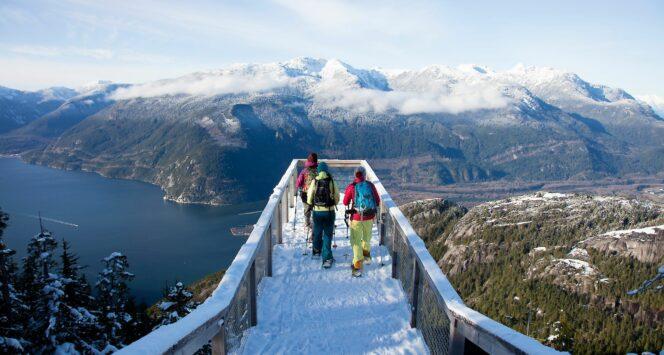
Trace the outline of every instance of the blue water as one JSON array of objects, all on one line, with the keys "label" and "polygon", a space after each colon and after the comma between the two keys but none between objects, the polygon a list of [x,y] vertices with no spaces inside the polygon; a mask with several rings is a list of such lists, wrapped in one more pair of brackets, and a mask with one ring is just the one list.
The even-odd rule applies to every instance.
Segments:
[{"label": "blue water", "polygon": [[[229,265],[246,238],[231,235],[230,228],[239,225],[254,224],[259,217],[259,213],[241,214],[262,209],[265,202],[259,202],[228,206],[182,205],[163,200],[159,187],[140,182],[105,178],[92,173],[65,171],[27,164],[15,158],[0,158],[0,207],[10,215],[9,227],[5,230],[4,238],[9,247],[17,251],[15,261],[20,264],[20,258],[24,256],[28,240],[39,231],[39,222],[35,217],[40,211],[43,217],[68,223],[64,224],[46,220],[43,225],[53,233],[60,242],[64,238],[71,242],[72,250],[79,255],[81,265],[88,265],[84,272],[92,284],[102,266],[101,259],[115,250],[128,256],[130,269],[136,276],[130,287],[136,299],[151,303],[160,297],[163,288],[177,280],[189,283]],[[77,224],[77,228],[68,224]]]}]

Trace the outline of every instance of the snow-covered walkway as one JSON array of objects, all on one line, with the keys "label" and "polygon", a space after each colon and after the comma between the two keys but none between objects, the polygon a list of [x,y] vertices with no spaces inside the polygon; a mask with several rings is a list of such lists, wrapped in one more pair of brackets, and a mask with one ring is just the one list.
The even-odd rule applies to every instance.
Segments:
[{"label": "snow-covered walkway", "polygon": [[[298,201],[296,225],[293,232],[292,220],[283,227],[283,244],[275,246],[273,252],[273,277],[263,279],[258,290],[257,309],[258,325],[248,330],[241,350],[246,354],[268,353],[273,354],[356,354],[361,353],[384,354],[416,354],[429,353],[421,333],[409,326],[410,314],[407,299],[398,280],[391,279],[391,262],[386,247],[378,248],[379,237],[374,223],[372,243],[373,264],[365,266],[362,278],[352,278],[350,267],[352,252],[343,219],[343,207],[339,206],[336,221],[336,247],[333,251],[336,262],[330,270],[321,269],[321,259],[312,259],[310,249],[307,256],[303,254],[306,230],[303,223],[302,204]],[[384,266],[379,265],[382,252]]]}]

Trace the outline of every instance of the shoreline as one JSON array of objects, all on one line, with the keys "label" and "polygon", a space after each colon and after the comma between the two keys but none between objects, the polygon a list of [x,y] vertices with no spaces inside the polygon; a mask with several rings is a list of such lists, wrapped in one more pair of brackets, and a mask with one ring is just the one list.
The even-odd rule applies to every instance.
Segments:
[{"label": "shoreline", "polygon": [[[156,184],[151,182],[139,179],[130,178],[114,177],[108,176],[98,171],[82,169],[70,169],[52,166],[53,165],[35,163],[26,161],[20,154],[0,154],[0,158],[8,158],[17,159],[26,164],[45,167],[57,170],[75,172],[91,173],[109,179],[113,179],[145,183],[159,188],[162,193],[162,200],[184,205],[199,205],[216,207],[220,207],[234,205],[231,203],[223,203],[188,201],[180,198],[176,198],[168,195],[162,186]],[[251,203],[255,201],[247,201]]]}]

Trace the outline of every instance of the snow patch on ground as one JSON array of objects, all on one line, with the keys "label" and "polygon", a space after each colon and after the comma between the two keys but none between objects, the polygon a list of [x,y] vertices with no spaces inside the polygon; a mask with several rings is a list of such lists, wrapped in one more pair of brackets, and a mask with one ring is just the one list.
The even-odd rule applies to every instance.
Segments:
[{"label": "snow patch on ground", "polygon": [[582,260],[567,258],[563,259],[554,259],[554,262],[558,263],[558,265],[562,265],[570,267],[579,271],[583,275],[589,276],[597,274],[596,268],[587,262]]},{"label": "snow patch on ground", "polygon": [[568,194],[545,192],[543,196],[544,199],[552,199],[561,198],[565,198],[569,196]]},{"label": "snow patch on ground", "polygon": [[586,260],[590,257],[586,249],[580,248],[576,248],[575,246],[567,255],[568,257],[574,259],[581,259]]},{"label": "snow patch on ground", "polygon": [[647,234],[657,234],[664,231],[664,225],[658,225],[660,226],[655,226],[636,229],[619,230],[615,231],[608,232],[601,235],[602,236],[608,236],[619,239],[623,237],[638,233]]},{"label": "snow patch on ground", "polygon": [[509,223],[505,223],[493,225],[495,227],[502,227],[513,226],[526,225],[532,223],[532,221],[520,221],[522,222]]}]

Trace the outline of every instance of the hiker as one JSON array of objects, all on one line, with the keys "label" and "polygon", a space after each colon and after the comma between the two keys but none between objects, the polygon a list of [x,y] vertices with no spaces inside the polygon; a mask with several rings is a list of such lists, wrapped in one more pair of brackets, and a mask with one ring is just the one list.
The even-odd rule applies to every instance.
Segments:
[{"label": "hiker", "polygon": [[350,240],[353,252],[353,260],[351,266],[353,276],[358,277],[362,275],[363,264],[367,264],[371,263],[371,238],[373,221],[377,213],[377,208],[380,202],[380,197],[373,183],[366,181],[365,170],[363,167],[358,167],[355,171],[355,178],[353,182],[347,186],[344,195],[343,204],[346,206],[347,214],[351,214],[350,218],[351,220],[350,227],[351,229]]},{"label": "hiker", "polygon": [[312,205],[307,202],[307,190],[312,181],[318,175],[317,170],[318,162],[316,153],[310,153],[307,158],[304,169],[302,169],[297,178],[296,185],[303,203],[305,222],[305,227],[309,230],[311,227],[311,221]]},{"label": "hiker", "polygon": [[323,268],[330,268],[333,262],[333,258],[331,246],[335,224],[335,212],[336,206],[339,201],[339,191],[331,175],[325,162],[320,162],[317,167],[318,174],[309,186],[307,196],[307,203],[313,206],[313,256],[322,255],[322,263]]}]

